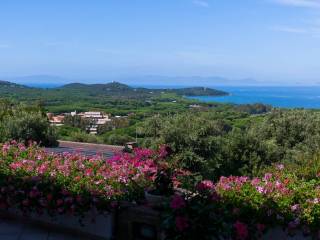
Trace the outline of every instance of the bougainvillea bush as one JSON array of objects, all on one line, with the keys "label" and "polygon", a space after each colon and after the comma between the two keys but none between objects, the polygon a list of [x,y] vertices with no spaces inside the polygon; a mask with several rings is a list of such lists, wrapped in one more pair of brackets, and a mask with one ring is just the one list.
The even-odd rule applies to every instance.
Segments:
[{"label": "bougainvillea bush", "polygon": [[301,232],[306,235],[311,235],[316,239],[320,239],[320,183],[319,179],[305,180],[286,170],[285,165],[279,165],[274,167],[272,173],[266,173],[264,177],[251,179],[247,177],[221,177],[217,184],[210,181],[202,181],[196,185],[193,191],[183,194],[178,194],[174,195],[168,207],[168,211],[165,217],[164,226],[166,229],[168,239],[259,239],[269,230],[276,227],[280,227],[289,235]]},{"label": "bougainvillea bush", "polygon": [[86,157],[76,153],[50,154],[35,145],[31,145],[27,148],[22,144],[13,142],[0,145],[0,209],[6,209],[11,208],[20,209],[23,213],[34,212],[42,213],[46,212],[51,215],[60,214],[71,214],[81,216],[93,208],[105,213],[115,206],[118,201],[125,200],[133,201],[143,197],[144,189],[148,187],[157,169],[155,162],[161,156],[159,152],[142,149],[136,149],[133,154],[126,153],[122,153],[106,160],[100,156]]}]

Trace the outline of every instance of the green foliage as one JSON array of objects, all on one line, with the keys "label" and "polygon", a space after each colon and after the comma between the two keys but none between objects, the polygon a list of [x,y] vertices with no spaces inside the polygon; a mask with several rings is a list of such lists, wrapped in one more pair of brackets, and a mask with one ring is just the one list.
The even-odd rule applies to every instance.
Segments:
[{"label": "green foliage", "polygon": [[64,119],[64,123],[67,127],[68,126],[75,128],[78,128],[84,131],[86,130],[87,126],[91,124],[91,121],[88,119],[83,118],[77,115],[73,116],[70,115],[66,115]]},{"label": "green foliage", "polygon": [[130,121],[128,118],[124,117],[119,117],[121,118],[115,117],[110,120],[112,121],[109,121],[102,125],[99,125],[97,131],[98,135],[101,135],[107,132],[111,131],[115,129],[124,128],[126,128],[130,126]]},{"label": "green foliage", "polygon": [[80,142],[95,143],[99,143],[99,138],[97,136],[90,134],[88,134],[84,132],[73,132],[71,136],[71,139],[69,139],[76,142]]},{"label": "green foliage", "polygon": [[140,130],[144,139],[143,143],[147,146],[154,146],[158,144],[166,144],[171,147],[174,153],[174,161],[178,163],[181,167],[186,168],[194,172],[199,172],[204,176],[211,179],[216,179],[220,176],[225,175],[257,175],[266,167],[277,162],[288,162],[292,163],[312,157],[315,153],[319,152],[320,144],[320,116],[319,112],[312,111],[292,110],[275,110],[268,115],[254,117],[231,111],[227,112],[199,112],[179,114],[174,116],[162,117],[158,115],[148,119]]},{"label": "green foliage", "polygon": [[124,135],[112,134],[108,134],[110,135],[105,135],[103,138],[103,142],[107,144],[114,145],[125,145],[127,142],[134,141],[134,138],[129,136],[130,135]]},{"label": "green foliage", "polygon": [[33,141],[44,146],[55,146],[58,144],[55,129],[51,127],[46,116],[40,108],[36,106],[34,107],[29,107],[21,105],[14,105],[5,101],[1,103],[0,117],[0,123],[1,141],[14,140],[28,144],[28,142]]},{"label": "green foliage", "polygon": [[246,112],[250,114],[263,114],[271,111],[272,107],[270,105],[266,105],[259,103],[255,103],[257,104],[244,104],[236,106],[236,109],[242,112]]},{"label": "green foliage", "polygon": [[309,158],[319,151],[320,147],[320,113],[318,112],[303,110],[276,110],[271,113],[261,122],[256,124],[249,129],[251,134],[260,139],[271,148],[275,149],[281,155],[279,160],[287,161],[291,162],[298,159],[303,155],[307,158]]}]

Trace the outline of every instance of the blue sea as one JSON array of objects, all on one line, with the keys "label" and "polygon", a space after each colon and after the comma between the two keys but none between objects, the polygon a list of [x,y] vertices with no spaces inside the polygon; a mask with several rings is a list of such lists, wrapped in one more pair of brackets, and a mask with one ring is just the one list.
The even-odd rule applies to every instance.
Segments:
[{"label": "blue sea", "polygon": [[204,96],[188,97],[192,99],[197,99],[204,102],[217,102],[224,103],[247,104],[258,103],[269,104],[275,107],[292,108],[320,109],[320,86],[315,86],[309,87],[310,86],[306,87],[217,87],[216,89],[223,90],[231,94],[229,96],[215,97],[208,96]]}]

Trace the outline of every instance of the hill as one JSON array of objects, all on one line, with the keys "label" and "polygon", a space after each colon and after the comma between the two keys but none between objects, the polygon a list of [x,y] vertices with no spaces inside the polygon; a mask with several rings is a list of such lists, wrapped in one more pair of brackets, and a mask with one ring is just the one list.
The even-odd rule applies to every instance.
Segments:
[{"label": "hill", "polygon": [[38,102],[45,106],[48,110],[56,112],[73,111],[71,110],[105,109],[117,111],[122,110],[125,112],[130,112],[139,105],[140,107],[147,106],[147,102],[154,100],[157,102],[161,101],[166,102],[170,102],[174,100],[180,99],[184,96],[206,95],[213,96],[218,96],[225,95],[228,93],[210,88],[197,87],[191,88],[169,89],[160,89],[136,88],[117,82],[112,82],[104,84],[91,84],[75,83],[67,84],[61,87],[44,89],[44,88],[29,87],[5,81],[0,81],[0,97],[29,103]]},{"label": "hill", "polygon": [[229,94],[219,90],[209,88],[201,87],[195,87],[172,89],[169,88],[165,89],[139,88],[134,88],[122,83],[116,82],[112,82],[105,84],[89,84],[75,83],[64,85],[60,89],[64,90],[68,89],[69,90],[75,90],[83,92],[84,94],[86,93],[93,94],[91,93],[110,95],[119,95],[119,93],[126,95],[126,94],[130,96],[134,95],[141,96],[141,94],[150,96],[159,94],[164,93],[171,93],[176,94],[180,96],[221,96]]}]

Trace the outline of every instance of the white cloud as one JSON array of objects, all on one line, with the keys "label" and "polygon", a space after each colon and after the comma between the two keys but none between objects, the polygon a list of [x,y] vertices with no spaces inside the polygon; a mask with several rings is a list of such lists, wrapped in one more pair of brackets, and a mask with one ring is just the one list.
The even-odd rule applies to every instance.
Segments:
[{"label": "white cloud", "polygon": [[208,8],[209,7],[209,3],[207,1],[201,0],[194,0],[193,3],[198,6]]},{"label": "white cloud", "polygon": [[302,26],[297,27],[281,25],[275,26],[269,28],[270,30],[280,32],[292,34],[304,34],[304,35],[316,38],[319,38],[320,36],[320,23],[319,19],[313,19],[315,20],[305,21],[304,21]]},{"label": "white cloud", "polygon": [[284,5],[292,6],[297,7],[317,8],[320,8],[320,0],[272,0],[275,2]]},{"label": "white cloud", "polygon": [[286,26],[273,26],[275,27],[271,27],[271,30],[279,32],[293,33],[296,34],[303,34],[308,33],[308,30],[303,28],[290,27]]}]

